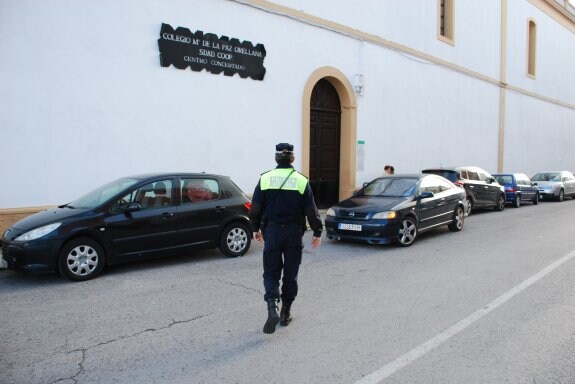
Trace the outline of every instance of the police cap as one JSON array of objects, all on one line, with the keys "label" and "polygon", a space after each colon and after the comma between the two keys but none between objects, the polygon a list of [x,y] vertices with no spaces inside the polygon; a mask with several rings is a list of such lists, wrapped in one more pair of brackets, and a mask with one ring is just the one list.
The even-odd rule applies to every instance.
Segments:
[{"label": "police cap", "polygon": [[288,143],[280,143],[276,145],[276,152],[293,152],[293,145]]}]

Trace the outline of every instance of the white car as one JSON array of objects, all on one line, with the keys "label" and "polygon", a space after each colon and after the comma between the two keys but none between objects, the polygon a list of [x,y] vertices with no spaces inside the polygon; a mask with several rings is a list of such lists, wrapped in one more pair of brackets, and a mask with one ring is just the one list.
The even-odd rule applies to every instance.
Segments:
[{"label": "white car", "polygon": [[541,172],[534,175],[531,179],[532,182],[536,183],[539,189],[539,195],[540,199],[553,199],[561,202],[567,196],[575,197],[575,177],[570,171],[556,171],[554,172]]}]

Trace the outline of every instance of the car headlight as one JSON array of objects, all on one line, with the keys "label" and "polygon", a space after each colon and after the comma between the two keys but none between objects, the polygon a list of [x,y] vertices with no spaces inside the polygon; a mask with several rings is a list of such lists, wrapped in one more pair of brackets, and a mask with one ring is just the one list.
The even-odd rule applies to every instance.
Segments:
[{"label": "car headlight", "polygon": [[394,219],[397,217],[397,213],[394,211],[387,211],[383,212],[379,212],[373,215],[372,219]]},{"label": "car headlight", "polygon": [[46,235],[58,228],[62,223],[58,222],[54,223],[34,229],[23,234],[14,239],[16,241],[29,241],[37,239]]},{"label": "car headlight", "polygon": [[326,213],[326,216],[336,216],[336,213],[334,209],[333,208],[329,208]]}]

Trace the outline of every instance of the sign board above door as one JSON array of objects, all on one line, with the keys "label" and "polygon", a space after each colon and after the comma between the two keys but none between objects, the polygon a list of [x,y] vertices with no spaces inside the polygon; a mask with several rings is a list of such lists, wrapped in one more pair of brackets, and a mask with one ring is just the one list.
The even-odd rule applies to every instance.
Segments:
[{"label": "sign board above door", "polygon": [[201,31],[192,32],[186,28],[179,27],[174,30],[170,25],[163,23],[158,41],[160,53],[160,62],[163,67],[173,66],[180,69],[185,69],[189,67],[194,71],[200,71],[204,69],[213,74],[219,74],[223,72],[225,76],[232,76],[237,73],[242,78],[250,78],[256,80],[263,80],[266,70],[263,64],[266,54],[265,47],[261,44],[254,45],[250,42],[224,36],[219,37],[212,33],[205,34]]}]

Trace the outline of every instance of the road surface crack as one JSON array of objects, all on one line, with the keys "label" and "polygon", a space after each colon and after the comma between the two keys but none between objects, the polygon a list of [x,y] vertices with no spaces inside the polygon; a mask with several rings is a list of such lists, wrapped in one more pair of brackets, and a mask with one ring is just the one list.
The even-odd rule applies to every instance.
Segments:
[{"label": "road surface crack", "polygon": [[96,348],[127,339],[137,337],[145,333],[160,331],[171,328],[172,326],[182,324],[189,323],[203,318],[212,315],[213,311],[209,313],[200,315],[190,319],[184,320],[176,320],[172,319],[171,323],[165,326],[156,328],[149,328],[130,335],[121,336],[114,339],[102,342],[89,347],[76,349],[66,352],[70,354],[80,352],[81,354],[80,362],[78,364],[78,369],[76,373],[69,377],[58,379],[49,383],[49,384],[53,384],[69,380],[73,381],[74,383],[78,383],[78,378],[84,371],[84,363],[87,357],[87,352]]}]

